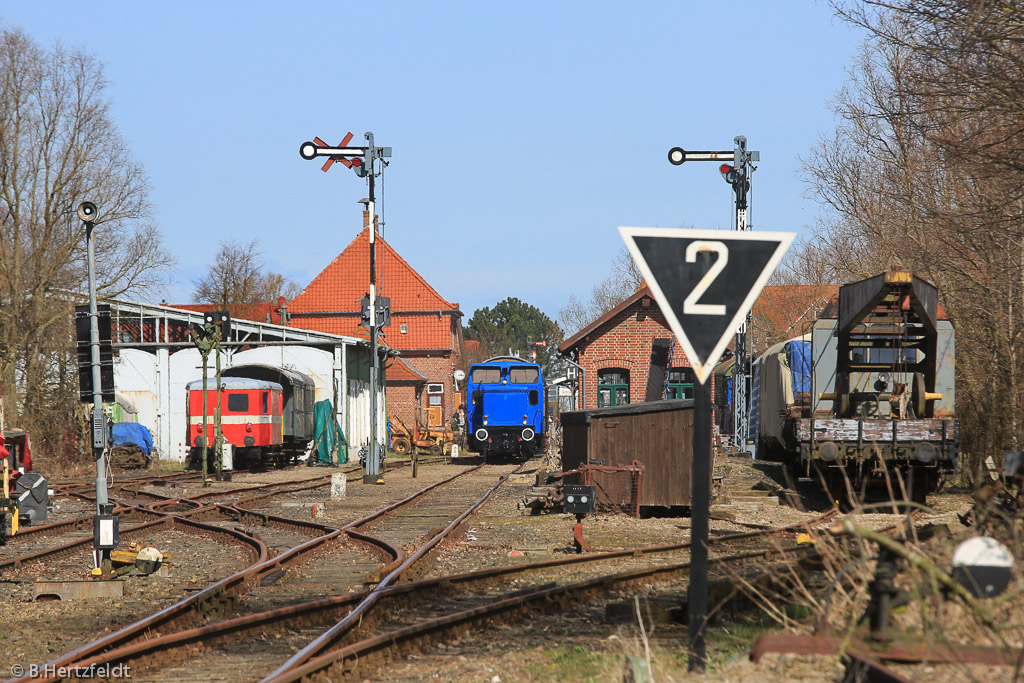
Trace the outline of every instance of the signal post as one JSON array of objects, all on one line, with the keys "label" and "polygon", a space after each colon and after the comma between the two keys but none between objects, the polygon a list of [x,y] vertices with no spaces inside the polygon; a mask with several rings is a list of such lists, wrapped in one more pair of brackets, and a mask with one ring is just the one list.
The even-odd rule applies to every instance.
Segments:
[{"label": "signal post", "polygon": [[371,429],[369,449],[364,462],[363,483],[384,484],[381,468],[384,445],[377,442],[378,421],[377,408],[378,375],[380,366],[378,354],[378,331],[389,324],[390,312],[389,298],[377,296],[376,258],[375,197],[375,164],[379,161],[382,167],[388,165],[384,158],[391,158],[392,148],[375,146],[372,132],[365,132],[366,146],[348,147],[353,135],[350,131],[338,146],[330,146],[317,137],[300,145],[300,155],[303,159],[310,160],[320,157],[328,157],[321,170],[325,172],[336,162],[354,170],[357,176],[367,178],[369,191],[367,200],[363,200],[370,217],[369,236],[369,293],[364,299],[361,311],[363,322],[369,329],[371,350],[370,393]]},{"label": "signal post", "polygon": [[[94,518],[94,575],[110,578],[112,570],[110,552],[117,547],[119,542],[118,517],[113,514],[114,506],[109,503],[106,476],[107,420],[103,405],[105,399],[114,401],[114,391],[111,371],[105,386],[102,357],[111,355],[111,334],[109,322],[109,306],[106,312],[105,330],[101,340],[100,315],[96,297],[95,268],[95,252],[93,237],[95,222],[99,215],[97,206],[89,201],[84,201],[77,207],[77,213],[85,228],[86,236],[89,301],[88,308],[88,334],[84,335],[79,323],[80,317],[76,310],[76,334],[79,346],[80,388],[81,401],[92,401],[91,428],[92,446],[96,467],[96,496],[97,512]],[[87,335],[88,356],[81,351]]]},{"label": "signal post", "polygon": [[705,631],[707,619],[708,549],[712,450],[711,388],[706,382],[737,328],[748,312],[796,234],[767,232],[754,234],[731,231],[620,227],[619,231],[676,338],[685,352],[696,376],[691,478],[691,566],[687,601],[690,642],[690,670],[704,672],[707,662]]},{"label": "signal post", "polygon": [[[687,161],[720,161],[719,171],[725,181],[732,186],[734,192],[735,230],[742,232],[748,231],[748,194],[751,186],[750,177],[755,169],[752,162],[760,162],[759,151],[748,151],[746,136],[736,136],[734,140],[735,149],[720,151],[688,151],[676,146],[669,150],[668,159],[674,165],[681,165]],[[751,361],[748,338],[751,317],[749,312],[736,330],[734,350],[735,360],[733,379],[733,445],[740,453],[749,450],[756,458],[756,444],[748,444],[749,418],[749,393],[751,377]]]}]

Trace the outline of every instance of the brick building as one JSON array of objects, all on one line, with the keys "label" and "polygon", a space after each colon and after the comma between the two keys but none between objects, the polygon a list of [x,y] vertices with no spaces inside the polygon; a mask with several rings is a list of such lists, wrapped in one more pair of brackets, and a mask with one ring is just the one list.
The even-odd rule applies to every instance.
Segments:
[{"label": "brick building", "polygon": [[[399,416],[411,430],[417,419],[431,425],[448,424],[456,406],[452,374],[458,363],[462,342],[461,312],[458,305],[443,298],[379,235],[375,239],[379,294],[391,299],[391,324],[383,330],[380,338],[383,343],[400,352],[400,357],[387,359],[386,368],[387,413]],[[368,329],[360,326],[360,300],[369,290],[369,227],[365,228],[288,306],[289,326],[369,339]],[[364,226],[368,225],[368,217],[364,215]]]},{"label": "brick building", "polygon": [[[647,288],[643,287],[600,318],[578,332],[559,345],[558,351],[583,367],[583,401],[577,405],[585,409],[615,405],[644,402],[646,396],[651,357],[657,338],[665,341],[669,348],[667,393],[669,398],[692,398],[694,377],[690,363],[669,329],[667,322]],[[665,393],[665,386],[658,395]]]},{"label": "brick building", "polygon": [[[652,355],[659,352],[654,348],[662,343],[668,350],[667,358],[668,376],[652,392],[671,398],[692,398],[695,378],[691,365],[670,329],[658,305],[645,286],[560,345],[558,351],[583,367],[583,399],[579,406],[585,409],[642,402],[646,399]],[[838,289],[835,285],[766,286],[753,306],[753,340],[755,352],[776,341],[800,335],[808,330],[821,310]]]}]

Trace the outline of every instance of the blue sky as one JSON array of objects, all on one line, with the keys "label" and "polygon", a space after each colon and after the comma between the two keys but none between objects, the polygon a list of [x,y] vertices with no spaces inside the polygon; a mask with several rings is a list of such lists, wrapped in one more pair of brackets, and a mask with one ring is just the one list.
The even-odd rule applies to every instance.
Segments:
[{"label": "blue sky", "polygon": [[114,122],[149,174],[156,219],[178,264],[169,301],[191,302],[192,280],[204,274],[220,240],[258,237],[269,268],[305,286],[358,234],[366,182],[338,164],[326,174],[297,154],[300,142],[319,136],[333,145],[351,130],[359,143],[365,130],[394,151],[383,180],[382,209],[386,239],[445,297],[467,313],[514,295],[555,317],[572,293],[583,299],[605,275],[622,244],[616,226],[730,228],[731,192],[713,163],[668,164],[668,148],[730,149],[737,134],[762,156],[753,180],[751,221],[755,230],[803,230],[819,213],[798,178],[799,158],[835,126],[828,103],[843,83],[862,35],[837,19],[824,1],[670,2],[173,2],[0,1],[0,22],[22,28],[40,44],[82,47],[105,61]]}]

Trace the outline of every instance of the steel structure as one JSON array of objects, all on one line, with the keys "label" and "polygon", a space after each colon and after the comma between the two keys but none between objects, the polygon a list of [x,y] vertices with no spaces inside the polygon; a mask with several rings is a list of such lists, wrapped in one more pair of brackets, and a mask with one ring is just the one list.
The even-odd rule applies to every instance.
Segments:
[{"label": "steel structure", "polygon": [[[760,161],[759,152],[747,150],[747,138],[741,135],[734,138],[734,149],[730,151],[688,151],[676,146],[669,151],[668,158],[673,165],[680,165],[687,161],[709,161],[732,162],[732,166],[723,162],[720,171],[724,179],[731,184],[734,192],[735,229],[739,231],[749,231],[747,195],[750,189],[750,176],[755,168],[752,163]],[[756,444],[749,439],[750,410],[749,396],[752,360],[749,345],[748,333],[752,314],[748,312],[744,321],[737,331],[734,344],[735,360],[733,375],[733,447],[742,452],[748,450],[756,458]]]},{"label": "steel structure", "polygon": [[[157,450],[162,458],[181,459],[184,447],[183,433],[179,436],[177,419],[184,430],[184,382],[199,378],[197,370],[200,360],[190,334],[190,327],[204,324],[204,312],[111,298],[110,303],[114,348],[121,356],[114,369],[118,392],[151,391],[154,404],[148,409],[147,424],[153,428]],[[366,380],[364,368],[369,365],[369,345],[367,340],[249,320],[234,318],[227,338],[220,342],[229,367],[237,363],[236,357],[250,357],[246,362],[260,362],[273,365],[292,364],[300,371],[319,375],[318,384],[332,401],[343,428],[349,422],[348,438],[361,440],[369,436],[368,415],[354,412],[366,408],[363,390],[351,387],[351,383]],[[318,370],[304,369],[304,360],[315,356]],[[255,353],[262,355],[260,360],[250,358]],[[124,400],[119,392],[118,401]]]},{"label": "steel structure", "polygon": [[371,433],[368,453],[364,463],[364,483],[383,483],[380,464],[383,459],[384,443],[378,443],[377,427],[378,423],[377,406],[377,385],[380,368],[378,349],[378,336],[380,328],[387,325],[390,316],[388,299],[381,297],[378,303],[376,267],[375,182],[375,163],[378,159],[385,166],[383,159],[391,156],[391,147],[375,147],[372,131],[364,133],[367,146],[347,147],[353,136],[350,131],[338,147],[330,147],[318,138],[302,143],[299,151],[302,158],[310,160],[320,157],[328,157],[321,170],[326,172],[336,161],[355,171],[358,176],[368,178],[369,195],[365,202],[370,219],[369,236],[370,251],[369,260],[370,283],[367,304],[367,324],[370,333],[371,359],[370,383],[371,387]]}]

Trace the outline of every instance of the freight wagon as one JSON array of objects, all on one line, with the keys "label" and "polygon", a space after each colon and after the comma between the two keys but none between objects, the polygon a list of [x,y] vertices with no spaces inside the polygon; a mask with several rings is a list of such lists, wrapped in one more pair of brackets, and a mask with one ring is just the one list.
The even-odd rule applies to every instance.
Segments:
[{"label": "freight wagon", "polygon": [[955,417],[955,333],[950,322],[939,317],[937,287],[907,272],[889,272],[841,287],[837,301],[828,306],[814,325],[810,337],[791,340],[773,346],[759,357],[758,371],[757,440],[762,453],[786,461],[804,476],[822,476],[833,496],[842,504],[863,500],[870,487],[883,486],[900,498],[900,483],[910,499],[923,503],[926,495],[937,487],[943,473],[951,471],[959,458],[959,424]]}]

